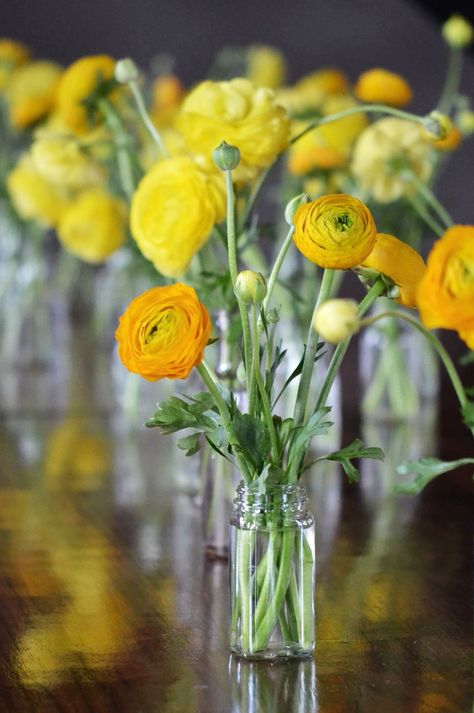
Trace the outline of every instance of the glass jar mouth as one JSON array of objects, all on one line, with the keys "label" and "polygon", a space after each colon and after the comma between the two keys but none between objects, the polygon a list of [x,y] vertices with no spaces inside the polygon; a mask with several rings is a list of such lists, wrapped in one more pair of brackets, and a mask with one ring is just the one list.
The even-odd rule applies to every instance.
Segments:
[{"label": "glass jar mouth", "polygon": [[308,503],[308,498],[306,490],[304,486],[298,483],[292,484],[271,484],[265,485],[263,490],[261,484],[255,482],[248,484],[243,481],[237,486],[236,497],[234,500],[235,510],[241,514],[246,513],[256,515],[276,511],[283,513],[295,513],[305,511]]}]

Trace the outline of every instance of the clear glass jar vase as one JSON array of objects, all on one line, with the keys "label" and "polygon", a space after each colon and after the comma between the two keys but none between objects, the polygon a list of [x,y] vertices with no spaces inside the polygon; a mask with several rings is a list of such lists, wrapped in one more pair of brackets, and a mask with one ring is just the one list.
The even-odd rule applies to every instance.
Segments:
[{"label": "clear glass jar vase", "polygon": [[304,487],[298,484],[268,486],[262,492],[253,484],[248,485],[242,482],[238,487],[231,522],[231,557],[230,566],[231,588],[231,651],[240,657],[255,659],[305,658],[314,652],[314,600],[315,566],[314,519],[308,508],[308,499]]}]

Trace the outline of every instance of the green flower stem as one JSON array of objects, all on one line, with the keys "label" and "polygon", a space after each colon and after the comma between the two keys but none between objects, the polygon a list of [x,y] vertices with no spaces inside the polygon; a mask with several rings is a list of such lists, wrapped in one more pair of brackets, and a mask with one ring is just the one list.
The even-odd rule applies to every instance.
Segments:
[{"label": "green flower stem", "polygon": [[447,228],[453,225],[453,221],[448,212],[436,197],[431,190],[420,178],[410,171],[408,174],[410,179],[427,205],[428,205],[436,212],[438,216]]},{"label": "green flower stem", "polygon": [[240,599],[240,621],[241,645],[243,650],[246,651],[253,649],[253,639],[254,627],[252,619],[252,609],[250,605],[250,589],[249,585],[252,554],[254,547],[254,541],[255,531],[251,530],[240,530],[238,534],[237,555],[238,578]]},{"label": "green flower stem", "polygon": [[274,164],[272,164],[261,172],[256,181],[248,201],[245,207],[239,226],[239,233],[242,232],[252,211],[260,191],[268,175]]},{"label": "green flower stem", "polygon": [[112,134],[117,157],[118,168],[122,189],[126,197],[130,200],[135,190],[136,186],[134,167],[130,145],[130,138],[121,118],[107,99],[102,98],[98,100],[98,105]]},{"label": "green flower stem", "polygon": [[357,106],[349,108],[340,112],[317,119],[290,140],[290,144],[293,144],[309,132],[318,127],[338,120],[357,113],[378,113],[391,115],[423,125],[425,121],[425,117],[417,115],[387,106],[383,104],[362,104]]},{"label": "green flower stem", "polygon": [[458,399],[462,408],[466,406],[468,399],[463,386],[453,362],[448,353],[435,334],[426,329],[420,322],[400,311],[387,311],[362,321],[363,326],[371,324],[387,317],[396,317],[405,321],[423,334],[438,354],[449,376]]},{"label": "green flower stem", "polygon": [[[235,293],[236,282],[238,273],[237,258],[237,247],[235,223],[235,198],[231,171],[225,171],[227,198],[227,235],[228,257],[229,270],[234,291]],[[247,389],[250,396],[251,390],[251,365],[252,361],[251,352],[250,328],[246,306],[242,302],[236,294],[241,319],[243,336],[244,356],[247,384]]]},{"label": "green flower stem", "polygon": [[252,376],[256,383],[259,391],[263,411],[270,439],[272,453],[275,463],[278,457],[279,451],[278,441],[275,428],[273,421],[269,397],[266,391],[261,372],[260,359],[260,348],[258,327],[257,306],[253,303],[251,307],[252,321],[253,353],[252,367]]},{"label": "green flower stem", "polygon": [[450,48],[448,62],[448,66],[445,80],[440,99],[438,103],[438,110],[443,113],[449,113],[452,108],[455,99],[460,87],[462,71],[463,57],[462,49],[458,48]]},{"label": "green flower stem", "polygon": [[146,108],[140,88],[136,80],[130,80],[129,86],[133,96],[140,116],[151,137],[158,147],[160,152],[163,157],[169,157],[169,153],[166,148],[160,134],[156,128]]},{"label": "green flower stem", "polygon": [[320,289],[309,327],[306,348],[300,380],[297,393],[294,414],[294,420],[296,428],[303,423],[306,415],[308,399],[314,364],[319,338],[318,334],[313,328],[313,321],[318,309],[320,305],[330,297],[335,270],[325,269],[323,275]]},{"label": "green flower stem", "polygon": [[[314,412],[325,405],[332,385],[350,343],[351,337],[345,341],[337,345],[330,362],[314,408]],[[362,301],[360,302],[358,312],[359,316],[363,316],[375,301],[384,291],[386,287],[382,278],[380,276],[374,283]]]},{"label": "green flower stem", "polygon": [[268,604],[269,597],[275,577],[275,566],[277,561],[280,545],[280,532],[273,530],[269,534],[268,544],[266,551],[266,569],[264,578],[259,593],[258,601],[255,609],[253,626],[256,628],[260,625],[264,617]]},{"label": "green flower stem", "polygon": [[272,297],[273,291],[281,269],[283,262],[291,244],[293,243],[294,226],[291,226],[277,256],[267,283],[267,293],[263,302],[263,310],[266,315]]},{"label": "green flower stem", "polygon": [[424,202],[420,201],[418,194],[412,196],[408,196],[408,199],[416,212],[417,212],[429,228],[435,233],[439,236],[442,236],[444,232],[443,228],[437,221],[428,211],[425,206]]},{"label": "green flower stem", "polygon": [[[230,445],[235,445],[232,436],[232,425],[229,410],[219,390],[218,383],[218,379],[211,366],[204,360],[196,367],[201,377],[214,399],[222,420],[223,425],[228,435]],[[242,476],[247,483],[250,482],[251,478],[246,461],[240,454],[237,447],[234,452]]]}]

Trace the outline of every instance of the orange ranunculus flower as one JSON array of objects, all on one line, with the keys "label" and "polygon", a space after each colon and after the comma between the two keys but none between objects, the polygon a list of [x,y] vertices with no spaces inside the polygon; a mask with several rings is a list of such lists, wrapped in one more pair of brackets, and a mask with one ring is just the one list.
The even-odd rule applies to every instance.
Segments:
[{"label": "orange ranunculus flower", "polygon": [[365,72],[360,75],[354,88],[354,92],[358,99],[365,102],[383,103],[395,107],[402,107],[407,105],[411,101],[413,94],[409,85],[404,78],[397,74],[381,68],[375,68]]},{"label": "orange ranunculus flower", "polygon": [[439,139],[433,142],[433,146],[440,151],[447,151],[445,152],[453,151],[458,148],[462,141],[462,135],[460,131],[457,127],[453,126],[450,130],[445,138]]},{"label": "orange ranunculus flower", "polygon": [[295,214],[294,223],[295,228],[294,241],[299,250],[310,260],[323,268],[346,269],[361,263],[374,248],[376,237],[376,226],[370,210],[358,198],[345,194],[324,195],[309,203],[301,205]]},{"label": "orange ranunculus flower", "polygon": [[447,230],[442,237],[434,245],[427,259],[427,270],[418,287],[416,298],[422,322],[429,328],[445,328],[455,330],[470,349],[474,351],[474,226],[455,225]]},{"label": "orange ranunculus flower", "polygon": [[151,382],[162,378],[183,379],[187,377],[193,368],[201,363],[211,330],[210,318],[206,309],[200,302],[194,289],[182,283],[176,283],[172,285],[152,288],[134,299],[121,317],[115,335],[118,342],[119,356],[128,370],[138,374]]},{"label": "orange ranunculus flower", "polygon": [[377,233],[375,247],[362,263],[362,267],[370,268],[384,275],[394,282],[401,289],[397,302],[407,307],[416,307],[416,290],[426,271],[426,265],[419,253],[410,246],[390,234]]}]

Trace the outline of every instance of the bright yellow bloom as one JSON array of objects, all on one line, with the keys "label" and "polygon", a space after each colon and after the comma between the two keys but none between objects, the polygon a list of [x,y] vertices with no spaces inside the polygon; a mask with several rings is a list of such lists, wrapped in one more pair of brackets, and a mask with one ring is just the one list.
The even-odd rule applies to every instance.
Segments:
[{"label": "bright yellow bloom", "polygon": [[138,374],[151,382],[162,378],[185,379],[194,367],[199,365],[204,357],[204,351],[209,339],[211,328],[209,315],[205,307],[200,303],[197,295],[192,287],[179,283],[169,286],[152,288],[133,300],[121,317],[115,334],[118,344],[119,356],[128,370]]},{"label": "bright yellow bloom", "polygon": [[364,130],[357,140],[354,149],[351,169],[361,188],[369,193],[380,203],[389,203],[411,193],[414,189],[403,174],[407,168],[423,181],[427,181],[432,173],[432,143],[428,139],[422,126],[406,120],[391,117],[380,119]]},{"label": "bright yellow bloom", "polygon": [[131,232],[144,256],[148,258],[162,274],[173,277],[181,275],[185,272],[193,256],[207,240],[214,224],[221,221],[225,215],[225,194],[222,176],[207,176],[189,157],[177,157],[160,161],[143,178],[133,196],[131,208]]},{"label": "bright yellow bloom", "polygon": [[294,241],[298,249],[311,261],[324,268],[341,269],[351,268],[363,261],[374,247],[376,238],[376,227],[371,212],[361,201],[352,196],[343,193],[323,196],[298,208],[294,220],[295,231]]},{"label": "bright yellow bloom", "polygon": [[426,274],[419,285],[417,293],[417,302],[422,322],[429,328],[444,328],[456,330],[461,338],[471,350],[474,350],[474,226],[455,225],[447,230],[441,239],[437,240],[428,257]]},{"label": "bright yellow bloom", "polygon": [[416,307],[416,290],[426,271],[426,265],[420,254],[410,246],[390,234],[377,233],[375,246],[368,256],[362,261],[361,266],[374,270],[388,277],[399,289],[400,293],[396,301],[407,307]]},{"label": "bright yellow bloom", "polygon": [[75,190],[81,189],[100,184],[105,178],[105,173],[103,167],[93,159],[87,145],[79,141],[76,136],[68,132],[58,133],[51,131],[42,131],[37,134],[31,148],[31,156],[38,171],[50,182]]},{"label": "bright yellow bloom", "polygon": [[338,298],[325,301],[319,308],[313,321],[313,328],[325,341],[336,344],[344,341],[357,332],[359,328],[358,305],[356,301],[351,299],[342,299]]},{"label": "bright yellow bloom", "polygon": [[27,62],[30,56],[30,51],[24,44],[7,38],[2,38],[0,41],[0,91],[4,89],[13,70]]},{"label": "bright yellow bloom", "polygon": [[63,69],[56,63],[48,61],[35,61],[17,69],[13,72],[6,88],[5,94],[9,109],[10,122],[15,128],[24,129],[43,117],[53,108],[57,86]]},{"label": "bright yellow bloom", "polygon": [[184,87],[178,77],[172,74],[168,74],[158,77],[155,81],[152,88],[152,101],[150,110],[150,114],[156,126],[160,128],[168,126],[172,123],[183,100],[185,92]]},{"label": "bright yellow bloom", "polygon": [[[91,129],[91,115],[87,108],[85,103],[102,83],[113,79],[114,75],[115,62],[110,56],[104,55],[82,57],[68,67],[64,72],[58,87],[57,98],[57,111],[67,127],[75,133],[81,135]],[[93,120],[97,122],[97,116]]]},{"label": "bright yellow bloom", "polygon": [[454,48],[463,48],[469,45],[472,41],[474,37],[474,29],[471,23],[459,14],[454,14],[445,22],[442,28],[442,33],[444,38],[449,45]]},{"label": "bright yellow bloom", "polygon": [[287,146],[289,138],[289,122],[284,109],[276,104],[274,94],[270,89],[254,87],[250,81],[240,78],[225,82],[203,81],[186,97],[176,121],[176,126],[183,135],[188,146],[197,154],[202,154],[209,160],[214,149],[224,141],[239,148],[243,163],[251,167],[264,168],[270,165]]},{"label": "bright yellow bloom", "polygon": [[281,86],[286,79],[287,71],[287,66],[286,61],[282,53],[273,47],[261,45],[256,45],[249,48],[247,55],[247,77],[255,86],[275,89]]},{"label": "bright yellow bloom", "polygon": [[413,93],[409,84],[404,78],[397,74],[381,68],[375,68],[365,72],[360,75],[354,88],[354,92],[358,99],[365,102],[372,103],[381,103],[395,107],[403,107],[410,103],[413,97]]},{"label": "bright yellow bloom", "polygon": [[445,138],[434,141],[433,145],[437,150],[442,151],[453,151],[458,148],[462,141],[462,135],[460,131],[457,127],[453,126]]},{"label": "bright yellow bloom", "polygon": [[37,169],[29,155],[25,154],[14,169],[10,173],[7,178],[7,189],[15,209],[20,217],[26,220],[34,220],[46,228],[56,226],[69,201],[69,193],[61,186],[55,185],[45,179]]},{"label": "bright yellow bloom", "polygon": [[303,77],[292,87],[286,87],[279,91],[277,95],[277,101],[281,104],[293,115],[312,110],[320,110],[327,97],[347,94],[349,90],[349,83],[344,73],[337,69],[329,68],[323,68]]},{"label": "bright yellow bloom", "polygon": [[98,188],[92,188],[81,192],[64,212],[59,222],[57,229],[58,238],[65,249],[86,262],[97,264],[102,263],[124,243],[126,238],[127,212],[123,202]]}]

